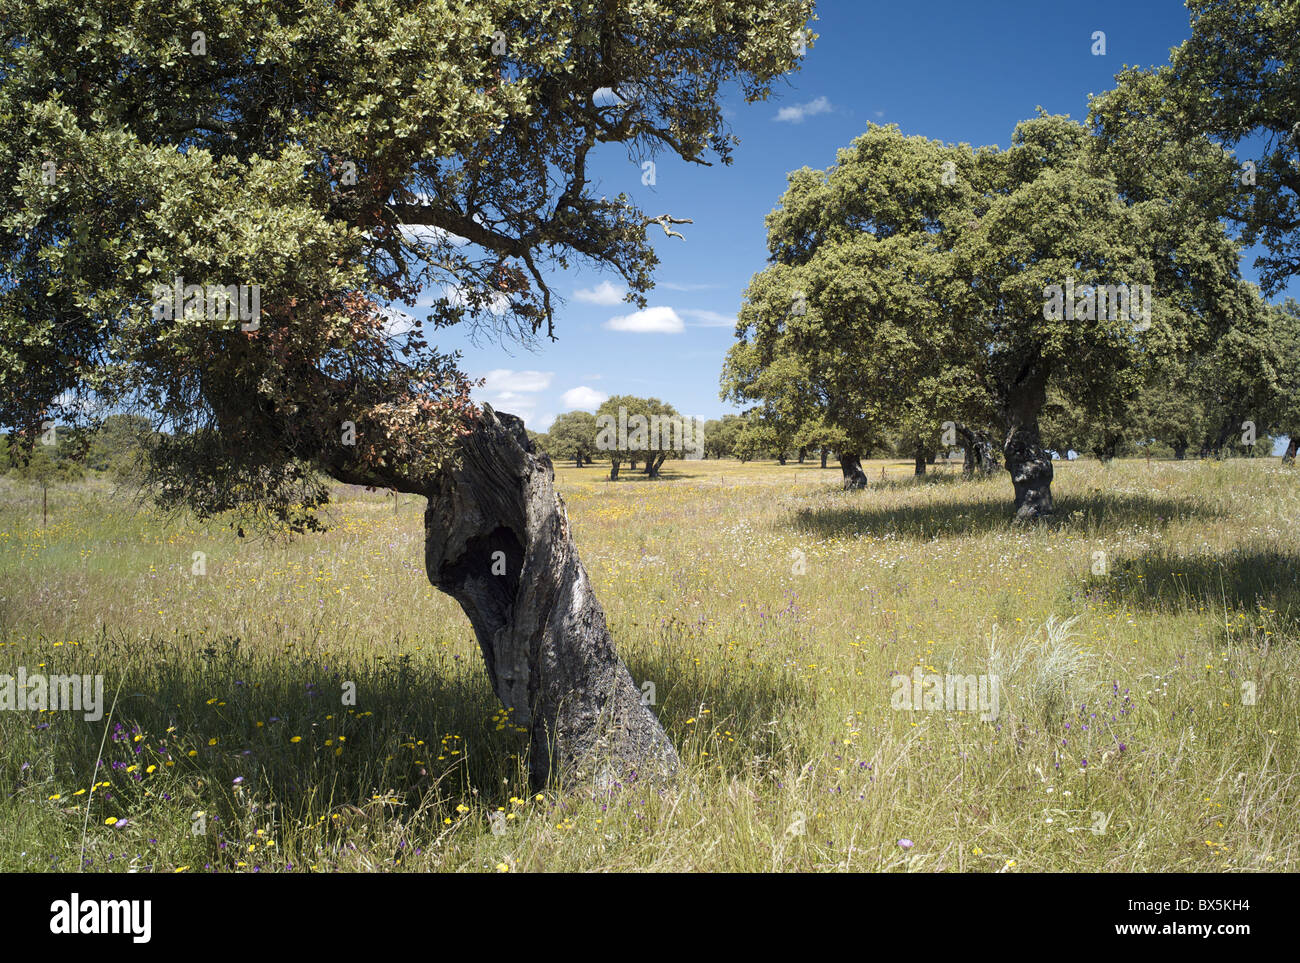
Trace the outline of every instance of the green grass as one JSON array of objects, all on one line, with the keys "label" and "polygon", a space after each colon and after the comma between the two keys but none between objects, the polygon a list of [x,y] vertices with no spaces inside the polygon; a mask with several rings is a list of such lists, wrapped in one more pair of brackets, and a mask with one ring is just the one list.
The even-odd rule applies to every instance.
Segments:
[{"label": "green grass", "polygon": [[[653,683],[657,710],[685,763],[681,781],[668,787],[528,792],[525,739],[492,697],[467,620],[423,575],[421,500],[339,489],[328,534],[287,541],[241,539],[225,525],[156,517],[101,481],[50,490],[50,522],[42,529],[40,490],[0,478],[0,672],[103,673],[112,717],[93,724],[70,712],[0,712],[0,871],[59,869],[188,871],[371,870],[1292,870],[1300,869],[1300,802],[1297,783],[1300,472],[1263,460],[1057,464],[1058,522],[1028,529],[1011,525],[1009,480],[965,481],[948,472],[917,480],[903,462],[869,463],[870,490],[848,493],[814,464],[671,463],[662,482],[606,482],[603,468],[557,470],[578,545],[634,679]],[[919,665],[937,673],[998,673],[1004,686],[999,719],[984,723],[977,712],[894,710],[890,677]]]}]

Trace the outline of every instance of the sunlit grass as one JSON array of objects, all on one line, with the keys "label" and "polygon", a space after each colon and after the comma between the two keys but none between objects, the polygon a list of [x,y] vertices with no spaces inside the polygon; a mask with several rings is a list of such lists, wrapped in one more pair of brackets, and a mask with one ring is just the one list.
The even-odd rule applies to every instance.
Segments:
[{"label": "sunlit grass", "polygon": [[[657,708],[686,766],[672,787],[627,786],[611,794],[528,790],[526,740],[493,699],[467,619],[423,574],[422,500],[340,488],[329,534],[290,541],[251,541],[222,524],[158,518],[101,482],[50,490],[50,524],[42,528],[40,491],[0,478],[0,672],[103,673],[113,716],[91,724],[75,713],[0,712],[0,870],[141,868],[158,871],[663,869],[794,870],[1296,870],[1300,836],[1297,776],[1300,472],[1265,461],[1057,464],[1058,522],[1030,529],[1011,525],[1009,480],[962,481],[953,468],[916,480],[909,462],[869,462],[870,490],[842,493],[836,466],[669,462],[662,481],[607,481],[604,468],[557,469],[578,546],[636,683],[652,683]],[[922,670],[965,675],[1000,670],[1007,691],[1000,714],[892,710],[890,676]]]}]

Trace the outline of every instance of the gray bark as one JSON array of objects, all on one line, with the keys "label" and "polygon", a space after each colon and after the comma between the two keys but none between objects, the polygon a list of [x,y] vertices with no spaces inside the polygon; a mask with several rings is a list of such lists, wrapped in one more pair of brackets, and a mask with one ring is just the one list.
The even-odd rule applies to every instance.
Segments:
[{"label": "gray bark", "polygon": [[[512,708],[515,722],[531,731],[530,772],[534,785],[543,785],[554,771],[564,778],[608,786],[612,781],[669,775],[679,767],[675,751],[614,648],[604,615],[574,545],[564,503],[554,489],[550,458],[534,453],[518,417],[495,413],[485,404],[483,416],[460,444],[457,463],[438,477],[426,511],[426,572],[433,585],[458,600],[474,628],[494,691],[505,706]],[[493,574],[493,562],[501,559],[504,554],[505,574]]]}]

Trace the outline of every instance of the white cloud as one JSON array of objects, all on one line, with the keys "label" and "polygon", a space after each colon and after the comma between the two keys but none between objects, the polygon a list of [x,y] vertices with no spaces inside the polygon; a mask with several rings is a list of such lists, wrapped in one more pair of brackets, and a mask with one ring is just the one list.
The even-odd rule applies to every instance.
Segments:
[{"label": "white cloud", "polygon": [[673,308],[666,306],[655,306],[628,315],[611,318],[603,325],[609,330],[644,333],[680,333],[684,328],[684,322]]},{"label": "white cloud", "polygon": [[545,413],[530,420],[526,420],[526,427],[538,432],[546,432],[555,420],[556,415],[551,413]]},{"label": "white cloud", "polygon": [[[503,315],[510,307],[510,299],[505,295],[498,292],[489,292],[487,303],[477,308],[470,302],[470,298],[460,286],[454,285],[443,285],[444,295],[451,305],[458,307],[466,307],[473,311],[486,310],[497,316]],[[483,291],[478,294],[482,296]]]},{"label": "white cloud", "polygon": [[709,327],[734,327],[736,320],[735,315],[728,315],[709,310],[682,309],[681,313],[696,320],[698,326]]},{"label": "white cloud", "polygon": [[622,83],[617,91],[610,87],[601,87],[592,93],[592,103],[598,107],[625,106],[629,104],[638,104],[648,99],[647,92],[643,85]]},{"label": "white cloud", "polygon": [[495,410],[520,416],[531,427],[538,404],[538,393],[548,389],[553,379],[553,372],[529,370],[493,369],[484,376],[485,384],[474,392],[476,400],[488,402]]},{"label": "white cloud", "polygon": [[414,243],[421,243],[434,247],[449,245],[453,247],[461,247],[469,243],[467,239],[439,227],[423,225],[404,225],[398,228],[407,240]]},{"label": "white cloud", "polygon": [[593,304],[609,306],[621,303],[625,295],[625,290],[607,281],[603,281],[595,287],[588,289],[579,289],[574,292],[574,297],[579,301]]},{"label": "white cloud", "polygon": [[718,288],[722,285],[707,283],[698,283],[684,284],[669,282],[657,282],[657,287],[661,287],[669,290],[681,292],[693,292]]},{"label": "white cloud", "polygon": [[827,97],[822,96],[804,104],[788,106],[781,108],[775,118],[776,121],[785,122],[800,123],[808,117],[831,112],[833,108]]},{"label": "white cloud", "polygon": [[594,410],[610,396],[587,386],[579,386],[564,392],[561,399],[567,410]]},{"label": "white cloud", "polygon": [[485,375],[484,391],[508,393],[519,392],[527,393],[545,391],[550,385],[555,373],[532,370],[516,371],[509,369],[493,369]]},{"label": "white cloud", "polygon": [[79,398],[71,391],[65,391],[54,399],[55,406],[67,410],[74,410],[79,414],[97,416],[105,410],[105,406],[102,401],[89,396]]}]

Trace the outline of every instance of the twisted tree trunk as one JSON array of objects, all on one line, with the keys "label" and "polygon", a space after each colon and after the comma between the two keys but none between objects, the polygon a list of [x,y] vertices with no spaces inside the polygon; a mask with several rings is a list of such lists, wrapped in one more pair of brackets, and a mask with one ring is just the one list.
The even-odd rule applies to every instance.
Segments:
[{"label": "twisted tree trunk", "polygon": [[1015,494],[1016,520],[1031,521],[1050,516],[1054,511],[1050,487],[1054,472],[1050,455],[1042,448],[1036,423],[1011,427],[1004,448],[1007,469],[1012,478]]},{"label": "twisted tree trunk", "polygon": [[433,585],[458,600],[474,628],[494,691],[518,724],[531,729],[530,773],[535,785],[541,785],[555,769],[564,777],[606,785],[615,780],[672,774],[679,765],[675,751],[614,648],[604,615],[574,545],[564,505],[553,486],[553,471],[548,457],[534,453],[518,417],[495,413],[487,405],[472,433],[462,439],[456,465],[439,475],[430,492],[425,518],[427,575]]},{"label": "twisted tree trunk", "polygon": [[859,456],[840,453],[839,457],[843,478],[843,485],[846,490],[866,488],[868,484],[868,480],[862,468]]}]

